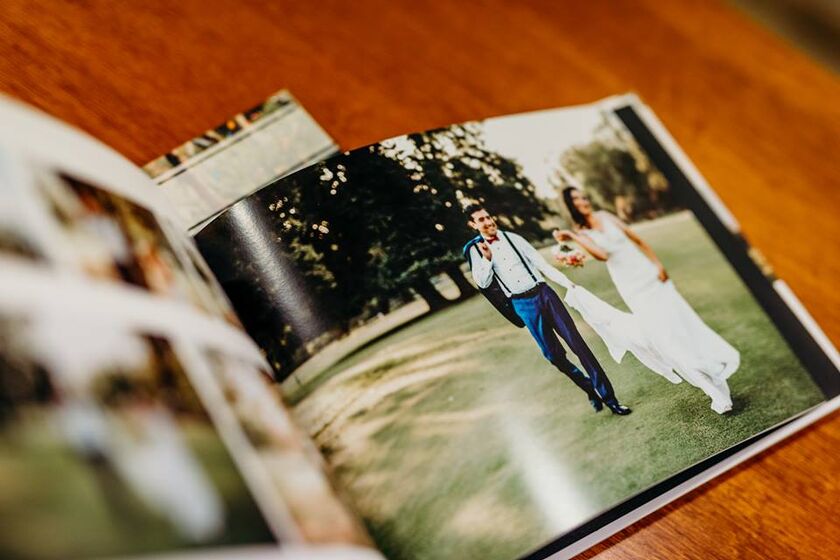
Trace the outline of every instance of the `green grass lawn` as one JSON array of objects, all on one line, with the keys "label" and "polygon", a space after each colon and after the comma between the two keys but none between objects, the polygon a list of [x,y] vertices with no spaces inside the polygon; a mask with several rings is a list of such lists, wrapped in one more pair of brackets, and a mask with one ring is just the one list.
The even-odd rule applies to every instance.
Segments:
[{"label": "green grass lawn", "polygon": [[[723,417],[709,410],[710,398],[686,383],[674,386],[627,355],[620,366],[611,360],[603,343],[578,319],[578,326],[606,370],[622,402],[634,408],[632,416],[616,417],[605,411],[595,415],[584,394],[544,360],[527,331],[510,326],[480,295],[439,312],[357,351],[314,378],[309,385],[287,389],[287,400],[295,405],[295,416],[315,439],[333,469],[337,482],[350,495],[377,543],[390,560],[443,558],[509,560],[528,552],[618,502],[684,468],[821,401],[822,395],[768,320],[697,223],[684,214],[662,220],[641,232],[660,256],[680,291],[710,326],[741,351],[742,365],[730,380],[735,410]],[[571,278],[612,304],[623,307],[602,264],[591,260],[583,269],[570,272]]]}]

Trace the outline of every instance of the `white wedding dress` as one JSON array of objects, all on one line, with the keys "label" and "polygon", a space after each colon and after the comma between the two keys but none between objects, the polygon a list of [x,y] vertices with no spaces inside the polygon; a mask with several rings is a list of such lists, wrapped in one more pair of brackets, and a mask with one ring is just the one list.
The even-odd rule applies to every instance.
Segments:
[{"label": "white wedding dress", "polygon": [[620,362],[625,352],[631,352],[645,366],[674,383],[679,383],[682,378],[712,398],[711,408],[720,415],[732,409],[732,403],[727,378],[739,368],[740,353],[714,331],[708,327],[681,295],[671,281],[661,282],[658,277],[658,270],[610,217],[602,220],[604,230],[589,229],[586,233],[608,253],[606,264],[615,286],[632,313],[623,312],[608,304],[580,286],[568,290],[565,299],[567,304],[578,311],[583,318],[604,341],[616,362]]}]

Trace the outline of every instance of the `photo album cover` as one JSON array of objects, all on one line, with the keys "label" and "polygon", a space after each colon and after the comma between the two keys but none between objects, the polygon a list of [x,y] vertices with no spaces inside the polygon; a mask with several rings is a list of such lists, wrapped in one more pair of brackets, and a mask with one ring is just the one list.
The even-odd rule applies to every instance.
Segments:
[{"label": "photo album cover", "polygon": [[739,225],[648,107],[632,94],[584,105],[475,121],[404,135],[345,153],[285,90],[160,157],[141,170],[95,140],[11,100],[0,102],[0,280],[0,556],[14,558],[138,557],[428,560],[433,558],[536,559],[571,557],[839,407],[840,357],[829,339],[742,233]]}]

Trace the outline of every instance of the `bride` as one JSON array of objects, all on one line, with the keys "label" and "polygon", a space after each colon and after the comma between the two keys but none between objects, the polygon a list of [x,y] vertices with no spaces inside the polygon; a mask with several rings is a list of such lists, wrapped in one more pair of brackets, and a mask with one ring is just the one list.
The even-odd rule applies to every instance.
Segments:
[{"label": "bride", "polygon": [[574,223],[574,230],[556,230],[553,235],[558,242],[574,241],[595,258],[604,261],[617,290],[632,313],[628,314],[611,306],[584,289],[569,290],[565,301],[581,313],[584,319],[606,343],[613,358],[619,362],[625,352],[630,351],[646,366],[674,383],[685,380],[712,398],[711,409],[720,414],[731,411],[732,404],[727,378],[739,368],[740,353],[714,331],[708,327],[679,293],[651,247],[623,222],[608,212],[594,210],[586,195],[573,186],[563,190],[563,197]]}]

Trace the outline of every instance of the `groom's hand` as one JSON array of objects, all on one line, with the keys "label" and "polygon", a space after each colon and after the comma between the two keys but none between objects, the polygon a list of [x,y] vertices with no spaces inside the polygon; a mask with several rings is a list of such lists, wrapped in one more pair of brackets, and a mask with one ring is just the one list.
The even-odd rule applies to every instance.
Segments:
[{"label": "groom's hand", "polygon": [[492,260],[492,252],[488,243],[482,241],[477,244],[479,250],[484,258],[488,260]]}]

